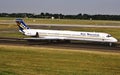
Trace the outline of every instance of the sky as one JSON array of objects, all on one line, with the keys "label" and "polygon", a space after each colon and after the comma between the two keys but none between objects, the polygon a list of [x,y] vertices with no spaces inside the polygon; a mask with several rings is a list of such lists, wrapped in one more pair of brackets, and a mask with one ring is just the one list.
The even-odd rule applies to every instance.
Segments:
[{"label": "sky", "polygon": [[2,12],[9,13],[33,13],[38,14],[42,12],[47,13],[45,12],[52,13],[57,14],[55,13],[61,14],[59,13],[64,14],[66,14],[75,15],[80,13],[85,14],[83,13],[88,14],[105,14],[116,15],[120,15],[120,0],[0,0],[0,13],[4,13]]}]

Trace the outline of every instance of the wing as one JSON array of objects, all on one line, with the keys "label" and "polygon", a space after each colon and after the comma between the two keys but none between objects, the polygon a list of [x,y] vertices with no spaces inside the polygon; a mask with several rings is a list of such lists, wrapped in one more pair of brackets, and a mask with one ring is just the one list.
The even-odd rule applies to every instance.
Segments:
[{"label": "wing", "polygon": [[38,38],[24,38],[24,40],[67,40],[63,37],[40,37]]}]

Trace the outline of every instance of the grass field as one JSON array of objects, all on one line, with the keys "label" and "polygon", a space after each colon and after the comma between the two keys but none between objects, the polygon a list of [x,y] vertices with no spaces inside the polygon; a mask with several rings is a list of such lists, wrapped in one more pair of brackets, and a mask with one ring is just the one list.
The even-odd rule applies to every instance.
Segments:
[{"label": "grass field", "polygon": [[16,37],[20,38],[24,38],[25,36],[20,33],[17,26],[15,25],[10,25],[12,24],[8,25],[0,25],[0,37],[7,37],[18,38]]},{"label": "grass field", "polygon": [[48,47],[36,47],[20,46],[16,46],[0,45],[0,75],[120,75],[120,53],[106,52],[93,51],[81,50],[64,49],[60,48],[59,49],[56,47],[52,48]]},{"label": "grass field", "polygon": [[[73,19],[53,19],[55,20],[49,19],[45,19],[31,18],[24,18],[24,21],[27,23],[32,23],[36,24],[34,23],[41,24],[74,24],[72,25],[76,24],[80,25],[78,24],[85,25],[120,25],[120,21],[113,21],[105,20],[107,21],[103,20],[87,20]],[[17,18],[10,18],[0,17],[0,22],[4,23],[9,22],[10,23],[14,23],[14,20]]]},{"label": "grass field", "polygon": [[[21,46],[4,45],[0,45],[0,75],[120,75],[120,53],[110,52],[101,52],[94,50],[83,50],[85,49],[79,50],[75,49],[75,50],[69,48],[69,49],[53,47],[39,47]],[[41,19],[25,19],[26,22],[29,23],[51,24],[86,24],[105,25],[120,25],[120,21],[100,21],[94,20],[96,21],[82,20],[59,20]],[[14,24],[5,25],[1,24],[0,27],[0,37],[11,37],[24,38],[25,36],[20,33],[19,32],[17,26]],[[109,33],[116,38],[120,40],[120,29],[118,28],[72,28],[67,30],[84,31],[104,32]],[[14,21],[12,21],[16,18],[0,18],[0,23],[14,23]]]}]

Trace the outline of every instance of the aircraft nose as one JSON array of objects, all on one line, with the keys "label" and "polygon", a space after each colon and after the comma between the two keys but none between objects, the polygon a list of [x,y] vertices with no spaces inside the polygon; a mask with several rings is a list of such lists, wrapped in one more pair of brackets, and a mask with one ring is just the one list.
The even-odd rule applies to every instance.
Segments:
[{"label": "aircraft nose", "polygon": [[115,38],[113,38],[113,42],[117,42],[119,41]]}]

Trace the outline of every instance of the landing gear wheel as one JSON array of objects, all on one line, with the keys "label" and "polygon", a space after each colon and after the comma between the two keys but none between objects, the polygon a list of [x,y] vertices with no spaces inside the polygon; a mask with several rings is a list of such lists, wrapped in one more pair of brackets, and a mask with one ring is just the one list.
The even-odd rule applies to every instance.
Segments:
[{"label": "landing gear wheel", "polygon": [[39,37],[38,31],[36,34],[36,37]]},{"label": "landing gear wheel", "polygon": [[109,43],[110,48],[112,45],[112,43]]}]

